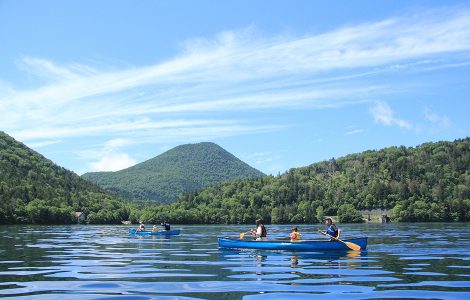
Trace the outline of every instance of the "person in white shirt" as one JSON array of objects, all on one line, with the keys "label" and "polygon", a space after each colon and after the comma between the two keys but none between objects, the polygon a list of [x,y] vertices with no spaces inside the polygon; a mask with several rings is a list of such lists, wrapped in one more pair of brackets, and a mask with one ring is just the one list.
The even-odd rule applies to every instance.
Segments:
[{"label": "person in white shirt", "polygon": [[252,229],[250,232],[256,239],[257,240],[266,240],[267,238],[267,231],[261,219],[257,219],[256,222],[256,229]]}]

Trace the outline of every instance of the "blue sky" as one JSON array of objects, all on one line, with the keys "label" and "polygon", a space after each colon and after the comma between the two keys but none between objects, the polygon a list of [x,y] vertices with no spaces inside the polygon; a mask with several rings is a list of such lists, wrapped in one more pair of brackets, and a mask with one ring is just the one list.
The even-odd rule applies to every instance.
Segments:
[{"label": "blue sky", "polygon": [[77,172],[119,170],[153,157],[177,145],[205,141],[215,142],[249,164],[268,174],[273,174],[346,154],[399,145],[412,146],[431,141],[452,140],[469,136],[470,84],[470,3],[466,1],[333,1],[241,1],[0,1],[0,129],[62,166]]}]

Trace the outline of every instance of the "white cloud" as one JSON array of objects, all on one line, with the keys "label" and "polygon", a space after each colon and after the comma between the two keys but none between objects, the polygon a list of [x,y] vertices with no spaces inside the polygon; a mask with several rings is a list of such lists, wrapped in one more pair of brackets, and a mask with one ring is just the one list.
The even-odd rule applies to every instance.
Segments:
[{"label": "white cloud", "polygon": [[[258,132],[262,130],[268,130],[275,127],[263,126],[256,126],[254,127],[240,124],[230,120],[182,120],[176,119],[172,120],[152,121],[148,119],[142,119],[134,121],[125,121],[108,124],[101,122],[94,125],[85,125],[81,127],[74,127],[70,126],[64,127],[50,127],[20,130],[12,133],[17,139],[24,140],[35,139],[39,137],[44,138],[50,138],[55,137],[68,138],[78,136],[82,136],[105,135],[111,132],[115,134],[128,134],[132,135],[137,132],[139,136],[155,135],[155,133],[170,135],[172,130],[179,130],[179,132],[174,131],[173,136],[179,136],[183,133],[188,133],[190,138],[194,133],[206,128],[207,132],[224,132],[228,133],[232,130],[239,130],[243,132]],[[129,142],[129,139],[118,138],[105,142],[105,146],[110,147],[117,147]]]},{"label": "white cloud", "polygon": [[268,152],[256,152],[258,153],[254,153],[246,155],[245,154],[246,160],[252,161],[253,165],[264,165],[273,161],[279,160],[279,156],[275,155],[274,153]]},{"label": "white cloud", "polygon": [[115,138],[117,139],[112,139],[105,142],[104,146],[108,148],[114,149],[129,145],[135,143],[131,140],[129,139],[119,138]]},{"label": "white cloud", "polygon": [[[404,72],[444,67],[468,66],[468,58],[463,63],[455,54],[468,54],[470,50],[470,12],[466,10],[441,9],[420,14],[344,27],[320,34],[288,35],[269,37],[257,35],[254,29],[226,31],[211,39],[197,38],[184,43],[180,54],[169,60],[141,67],[122,69],[89,66],[74,62],[63,66],[44,58],[24,57],[19,67],[39,80],[39,86],[22,89],[0,79],[0,127],[20,140],[37,142],[80,137],[98,137],[102,147],[116,149],[128,143],[160,143],[198,140],[271,131],[288,126],[264,119],[259,120],[245,116],[242,112],[275,109],[316,109],[341,107],[371,101],[391,92],[395,92],[398,87],[375,84],[361,79],[391,72]],[[413,128],[409,122],[395,117],[388,104],[378,103],[372,110],[376,122],[408,129]]]},{"label": "white cloud", "polygon": [[391,109],[386,103],[382,102],[377,102],[371,111],[373,115],[375,122],[390,126],[393,122],[393,113]]},{"label": "white cloud", "polygon": [[346,132],[346,135],[352,135],[359,134],[364,132],[364,129],[357,129],[353,130]]},{"label": "white cloud", "polygon": [[445,128],[449,128],[451,125],[451,123],[449,119],[446,115],[440,115],[432,111],[429,107],[425,107],[424,114],[426,120],[430,121],[430,122],[438,124],[440,127]]},{"label": "white cloud", "polygon": [[411,129],[414,127],[407,121],[394,117],[394,114],[392,110],[388,104],[384,102],[376,102],[374,106],[373,108],[372,106],[371,112],[375,121],[376,122],[380,124],[387,125],[387,126],[396,125],[400,127],[400,128]]},{"label": "white cloud", "polygon": [[90,170],[95,171],[118,171],[132,166],[138,163],[133,159],[126,153],[106,153],[99,161],[91,163],[89,165]]},{"label": "white cloud", "polygon": [[60,140],[44,140],[46,141],[34,142],[28,142],[27,145],[28,147],[33,148],[33,149],[42,147],[59,143],[62,141]]}]

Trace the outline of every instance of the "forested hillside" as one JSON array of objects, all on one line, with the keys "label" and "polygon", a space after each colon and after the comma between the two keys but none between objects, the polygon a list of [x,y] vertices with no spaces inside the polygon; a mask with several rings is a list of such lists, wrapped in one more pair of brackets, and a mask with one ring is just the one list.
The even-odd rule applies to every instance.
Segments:
[{"label": "forested hillside", "polygon": [[291,170],[278,177],[269,176],[251,180],[245,179],[228,182],[196,192],[184,195],[181,200],[169,206],[153,206],[132,214],[132,218],[140,218],[151,222],[161,220],[165,218],[177,223],[252,223],[258,217],[262,217],[266,222],[277,223],[308,223],[317,222],[322,215],[336,215],[339,210],[346,215],[357,215],[353,208],[360,210],[377,208],[392,209],[394,221],[470,221],[470,137],[452,142],[425,143],[415,148],[392,147],[377,151],[367,151],[313,164],[309,166]]},{"label": "forested hillside", "polygon": [[[415,148],[392,147],[376,151],[367,151],[313,164],[307,167],[292,169],[280,176],[265,176],[252,179],[237,179],[185,194],[177,201],[169,205],[155,205],[138,209],[110,195],[93,184],[84,180],[74,173],[59,166],[0,131],[0,224],[12,223],[61,224],[74,222],[73,212],[80,211],[87,213],[87,223],[117,223],[129,219],[134,222],[141,220],[154,223],[167,219],[174,223],[195,223],[206,224],[229,223],[251,223],[260,216],[268,223],[316,223],[322,215],[339,215],[342,221],[361,221],[356,210],[377,209],[391,209],[394,221],[470,221],[470,138],[448,142],[426,143]],[[196,148],[190,150],[177,148],[164,154],[166,165],[158,160],[150,160],[148,164],[141,164],[134,167],[141,173],[150,173],[159,168],[169,171],[175,167],[177,173],[185,170],[182,164],[191,170],[200,169],[202,161],[213,161],[213,165],[206,166],[206,171],[193,176],[209,179],[212,173],[211,168],[220,168],[226,160],[212,159],[211,156],[227,155],[223,148],[220,155],[205,151],[198,153]],[[191,158],[209,155],[205,160]]]},{"label": "forested hillside", "polygon": [[167,203],[175,201],[180,194],[191,192],[226,181],[242,178],[257,178],[265,175],[248,165],[216,144],[204,142],[206,143],[188,144],[176,147],[156,157],[124,170],[113,172],[103,172],[85,173],[82,177],[98,185],[104,189],[125,198],[143,203]]},{"label": "forested hillside", "polygon": [[85,211],[88,223],[119,223],[123,220],[128,220],[130,210],[122,200],[110,195],[95,185],[81,178],[74,173],[56,165],[51,161],[0,131],[0,224],[24,223],[49,224],[65,224],[75,222],[74,211]]}]

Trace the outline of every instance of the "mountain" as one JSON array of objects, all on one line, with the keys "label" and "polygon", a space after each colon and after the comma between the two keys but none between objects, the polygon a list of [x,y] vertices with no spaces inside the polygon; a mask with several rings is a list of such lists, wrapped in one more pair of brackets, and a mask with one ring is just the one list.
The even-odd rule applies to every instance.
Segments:
[{"label": "mountain", "polygon": [[204,143],[180,145],[158,156],[129,168],[115,172],[95,172],[83,174],[82,178],[88,180],[113,193],[134,201],[157,203],[169,203],[177,199],[178,195],[194,191],[226,181],[243,178],[257,178],[265,175],[263,173],[251,167],[233,155],[214,143],[204,142]]},{"label": "mountain", "polygon": [[6,134],[0,130],[0,224],[30,223],[37,224],[63,224],[75,222],[74,212],[80,211],[85,213],[87,222],[92,223],[119,223],[123,220],[127,220],[130,213],[124,202],[109,194],[97,186],[81,178],[76,174],[59,166]]},{"label": "mountain", "polygon": [[323,215],[337,215],[342,222],[363,221],[357,209],[365,211],[375,209],[389,210],[393,220],[407,222],[452,221],[470,221],[470,137],[450,142],[446,141],[431,143],[425,143],[416,147],[391,147],[379,150],[372,150],[315,163],[305,167],[291,169],[280,176],[267,176],[251,180],[245,179],[223,183],[184,195],[180,200],[168,206],[146,207],[140,212],[139,217],[148,222],[168,219],[175,223],[227,224],[253,223],[257,218],[263,218],[266,223],[312,223],[320,221]]}]

